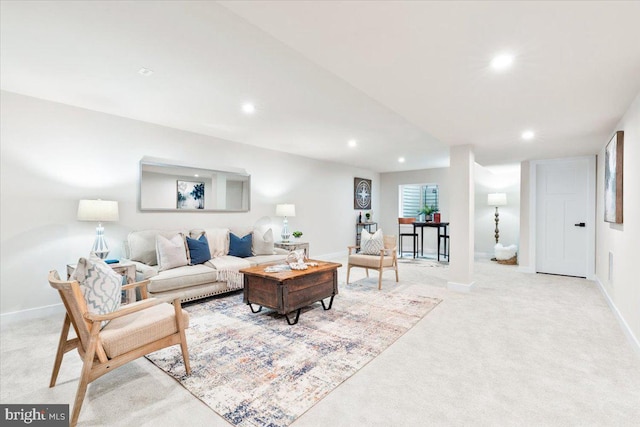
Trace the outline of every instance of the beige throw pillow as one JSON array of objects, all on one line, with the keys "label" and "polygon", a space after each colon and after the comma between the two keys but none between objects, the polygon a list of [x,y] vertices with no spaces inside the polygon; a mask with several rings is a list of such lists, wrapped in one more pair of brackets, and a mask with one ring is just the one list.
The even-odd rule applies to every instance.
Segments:
[{"label": "beige throw pillow", "polygon": [[253,255],[274,255],[274,238],[272,229],[269,227],[259,227],[253,230],[252,251]]},{"label": "beige throw pillow", "polygon": [[210,252],[212,258],[227,255],[229,251],[229,229],[225,228],[211,228],[205,230],[206,237],[209,244]]},{"label": "beige throw pillow", "polygon": [[382,229],[378,229],[375,233],[371,234],[366,230],[362,230],[361,237],[361,243],[360,245],[362,254],[371,255],[380,255],[380,251],[384,249],[384,235],[383,237]]},{"label": "beige throw pillow", "polygon": [[168,239],[161,235],[156,235],[156,248],[158,261],[159,271],[163,271],[179,267],[189,265],[189,260],[187,256],[187,250],[184,237],[181,233],[179,233]]}]

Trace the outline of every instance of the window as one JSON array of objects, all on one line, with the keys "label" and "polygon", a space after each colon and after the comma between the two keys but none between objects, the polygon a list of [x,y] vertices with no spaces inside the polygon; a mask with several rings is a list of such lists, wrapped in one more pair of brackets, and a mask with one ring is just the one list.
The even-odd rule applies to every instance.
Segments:
[{"label": "window", "polygon": [[438,185],[430,184],[413,184],[409,185],[400,185],[400,212],[399,217],[416,217],[421,208],[426,205],[434,207],[437,212],[439,209],[439,192]]}]

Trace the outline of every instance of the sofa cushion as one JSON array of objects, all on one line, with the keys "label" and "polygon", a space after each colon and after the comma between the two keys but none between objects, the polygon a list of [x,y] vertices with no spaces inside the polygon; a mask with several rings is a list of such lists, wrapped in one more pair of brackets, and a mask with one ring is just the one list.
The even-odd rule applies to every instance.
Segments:
[{"label": "sofa cushion", "polygon": [[187,245],[189,250],[190,264],[195,265],[202,264],[211,259],[210,249],[208,243],[206,236],[203,233],[198,239],[194,239],[187,236],[186,239]]},{"label": "sofa cushion", "polygon": [[287,259],[288,252],[283,254],[265,255],[259,255],[245,258],[245,260],[250,262],[252,267],[258,265],[274,262],[283,262]]},{"label": "sofa cushion", "polygon": [[145,230],[141,231],[136,231],[129,233],[127,240],[129,252],[129,258],[133,261],[138,261],[151,266],[158,265],[156,251],[156,236],[159,235],[169,238],[182,231],[179,230],[175,231],[152,230]]},{"label": "sofa cushion", "polygon": [[233,256],[241,258],[252,257],[252,233],[240,237],[231,232],[229,235],[230,242],[229,251],[229,256]]},{"label": "sofa cushion", "polygon": [[218,281],[217,272],[214,268],[208,267],[206,263],[192,266],[184,266],[160,272],[157,276],[150,278],[150,282],[148,286],[149,291],[155,293],[184,288],[192,286],[214,282]]},{"label": "sofa cushion", "polygon": [[268,227],[259,227],[253,230],[252,245],[252,255],[270,255],[274,254],[274,239],[273,232],[272,228]]},{"label": "sofa cushion", "polygon": [[161,235],[156,235],[156,240],[157,258],[159,267],[159,271],[169,270],[177,267],[184,266],[189,264],[186,245],[184,237],[182,233],[178,233],[170,238],[166,238]]}]

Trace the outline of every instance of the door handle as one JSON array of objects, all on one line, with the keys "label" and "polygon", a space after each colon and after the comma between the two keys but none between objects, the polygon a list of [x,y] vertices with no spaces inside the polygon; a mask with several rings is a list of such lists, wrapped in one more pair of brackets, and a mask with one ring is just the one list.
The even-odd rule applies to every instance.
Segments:
[{"label": "door handle", "polygon": [[574,224],[574,226],[579,227],[586,227],[586,223],[582,222],[579,222],[581,223]]}]

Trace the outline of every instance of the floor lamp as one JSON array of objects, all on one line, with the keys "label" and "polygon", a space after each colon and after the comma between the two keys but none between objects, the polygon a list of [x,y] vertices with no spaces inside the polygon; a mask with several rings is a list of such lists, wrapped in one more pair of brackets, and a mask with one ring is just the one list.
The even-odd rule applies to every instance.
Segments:
[{"label": "floor lamp", "polygon": [[499,220],[499,214],[498,207],[503,206],[507,204],[507,200],[506,193],[489,193],[488,196],[487,202],[489,206],[495,206],[495,241],[497,245],[499,238],[499,230],[498,226]]}]

